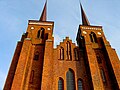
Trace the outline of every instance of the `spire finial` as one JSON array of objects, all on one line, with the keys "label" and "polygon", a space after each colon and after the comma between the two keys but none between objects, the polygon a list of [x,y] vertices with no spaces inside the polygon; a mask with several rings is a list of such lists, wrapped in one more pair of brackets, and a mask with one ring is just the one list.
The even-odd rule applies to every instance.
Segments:
[{"label": "spire finial", "polygon": [[47,0],[46,0],[42,13],[40,18],[39,21],[46,21],[47,19]]},{"label": "spire finial", "polygon": [[82,20],[82,25],[90,25],[90,24],[84,11],[82,7],[82,4],[80,3],[81,10]]}]

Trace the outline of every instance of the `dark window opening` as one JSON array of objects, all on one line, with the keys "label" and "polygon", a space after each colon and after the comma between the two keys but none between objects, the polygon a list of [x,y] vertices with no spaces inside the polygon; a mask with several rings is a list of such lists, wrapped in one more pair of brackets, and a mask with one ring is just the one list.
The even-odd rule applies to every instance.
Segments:
[{"label": "dark window opening", "polygon": [[78,90],[83,90],[83,84],[81,79],[78,79]]},{"label": "dark window opening", "polygon": [[64,90],[64,82],[62,78],[59,78],[58,85],[58,90]]},{"label": "dark window opening", "polygon": [[42,28],[38,31],[37,36],[37,38],[41,39],[39,38],[44,39],[44,33],[45,29],[43,28]]},{"label": "dark window opening", "polygon": [[40,38],[40,29],[37,34],[37,38]]},{"label": "dark window opening", "polygon": [[44,39],[44,33],[45,29],[43,28],[41,28],[41,39]]},{"label": "dark window opening", "polygon": [[100,71],[102,79],[103,82],[106,83],[106,79],[105,74],[103,69],[100,69]]},{"label": "dark window opening", "polygon": [[93,32],[90,33],[92,34],[89,34],[91,42],[96,43],[97,43],[97,38],[95,33]]},{"label": "dark window opening", "polygon": [[66,82],[67,80],[67,90],[75,90],[75,84],[74,73],[70,68],[66,75],[66,80],[67,78]]}]

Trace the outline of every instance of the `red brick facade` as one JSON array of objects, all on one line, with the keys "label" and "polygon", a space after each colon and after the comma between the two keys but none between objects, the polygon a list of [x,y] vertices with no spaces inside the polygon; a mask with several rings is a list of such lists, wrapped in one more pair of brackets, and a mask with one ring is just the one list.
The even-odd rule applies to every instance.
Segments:
[{"label": "red brick facade", "polygon": [[[79,26],[76,41],[77,39],[77,47],[67,36],[56,48],[52,47],[54,46],[54,37],[52,36],[53,32],[54,22],[44,21],[40,21],[30,20],[28,24],[27,32],[22,36],[21,41],[18,42],[9,71],[4,88],[4,90],[120,90],[120,62],[117,56],[116,51],[112,48],[111,47],[109,43],[106,39],[105,37],[101,26],[81,25]],[[69,87],[73,88],[74,89],[69,89]],[[58,89],[58,88],[62,88],[63,89]]]}]

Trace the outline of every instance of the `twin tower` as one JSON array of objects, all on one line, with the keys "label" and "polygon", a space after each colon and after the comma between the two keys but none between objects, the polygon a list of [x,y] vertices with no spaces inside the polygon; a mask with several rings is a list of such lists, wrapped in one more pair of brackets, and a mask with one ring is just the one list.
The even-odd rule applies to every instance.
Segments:
[{"label": "twin tower", "polygon": [[104,32],[103,31],[102,26],[94,26],[90,25],[90,24],[81,5],[82,20],[82,24],[78,26],[78,32],[76,37],[77,45],[77,47],[67,36],[55,49],[54,46],[54,37],[52,36],[53,32],[54,22],[48,21],[46,19],[46,6],[46,2],[43,11],[41,15],[40,20],[29,20],[28,25],[27,31],[23,34],[21,39],[17,44],[16,48],[8,74],[4,87],[4,90],[120,90],[120,62],[116,53],[115,49],[111,48],[111,46],[104,36]]}]

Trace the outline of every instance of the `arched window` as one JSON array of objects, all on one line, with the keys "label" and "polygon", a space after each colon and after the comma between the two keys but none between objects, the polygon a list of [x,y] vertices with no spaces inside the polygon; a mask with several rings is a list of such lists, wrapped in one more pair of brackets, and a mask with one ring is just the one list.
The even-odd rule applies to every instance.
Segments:
[{"label": "arched window", "polygon": [[71,45],[69,41],[68,40],[66,44],[67,48],[67,52],[66,50],[67,55],[67,59],[70,60],[72,59],[71,52]]},{"label": "arched window", "polygon": [[62,47],[60,47],[59,52],[59,59],[63,59],[62,60],[64,59],[64,48]]},{"label": "arched window", "polygon": [[64,80],[61,78],[59,78],[58,85],[58,90],[64,90]]},{"label": "arched window", "polygon": [[34,58],[32,59],[37,60],[39,59],[39,52],[37,51],[36,53],[35,51]]},{"label": "arched window", "polygon": [[46,29],[42,28],[39,30],[38,29],[37,38],[45,39],[44,38],[44,30]]},{"label": "arched window", "polygon": [[89,33],[91,42],[97,43],[97,38],[95,33],[93,32],[92,31],[90,35]]},{"label": "arched window", "polygon": [[30,81],[28,82],[33,83],[34,74],[34,70],[32,70],[30,76]]},{"label": "arched window", "polygon": [[104,71],[101,67],[100,70],[101,76],[102,78],[102,80],[105,84],[106,80],[106,79]]},{"label": "arched window", "polygon": [[44,33],[45,29],[43,28],[41,28],[41,39],[44,39]]},{"label": "arched window", "polygon": [[81,79],[78,79],[78,90],[83,90],[83,84]]},{"label": "arched window", "polygon": [[37,34],[37,38],[40,38],[40,29]]},{"label": "arched window", "polygon": [[67,90],[75,90],[75,82],[73,69],[72,71],[70,68],[66,75],[66,80],[67,78],[66,82],[67,80]]},{"label": "arched window", "polygon": [[78,51],[76,47],[74,50],[75,61],[76,60],[78,60]]}]

